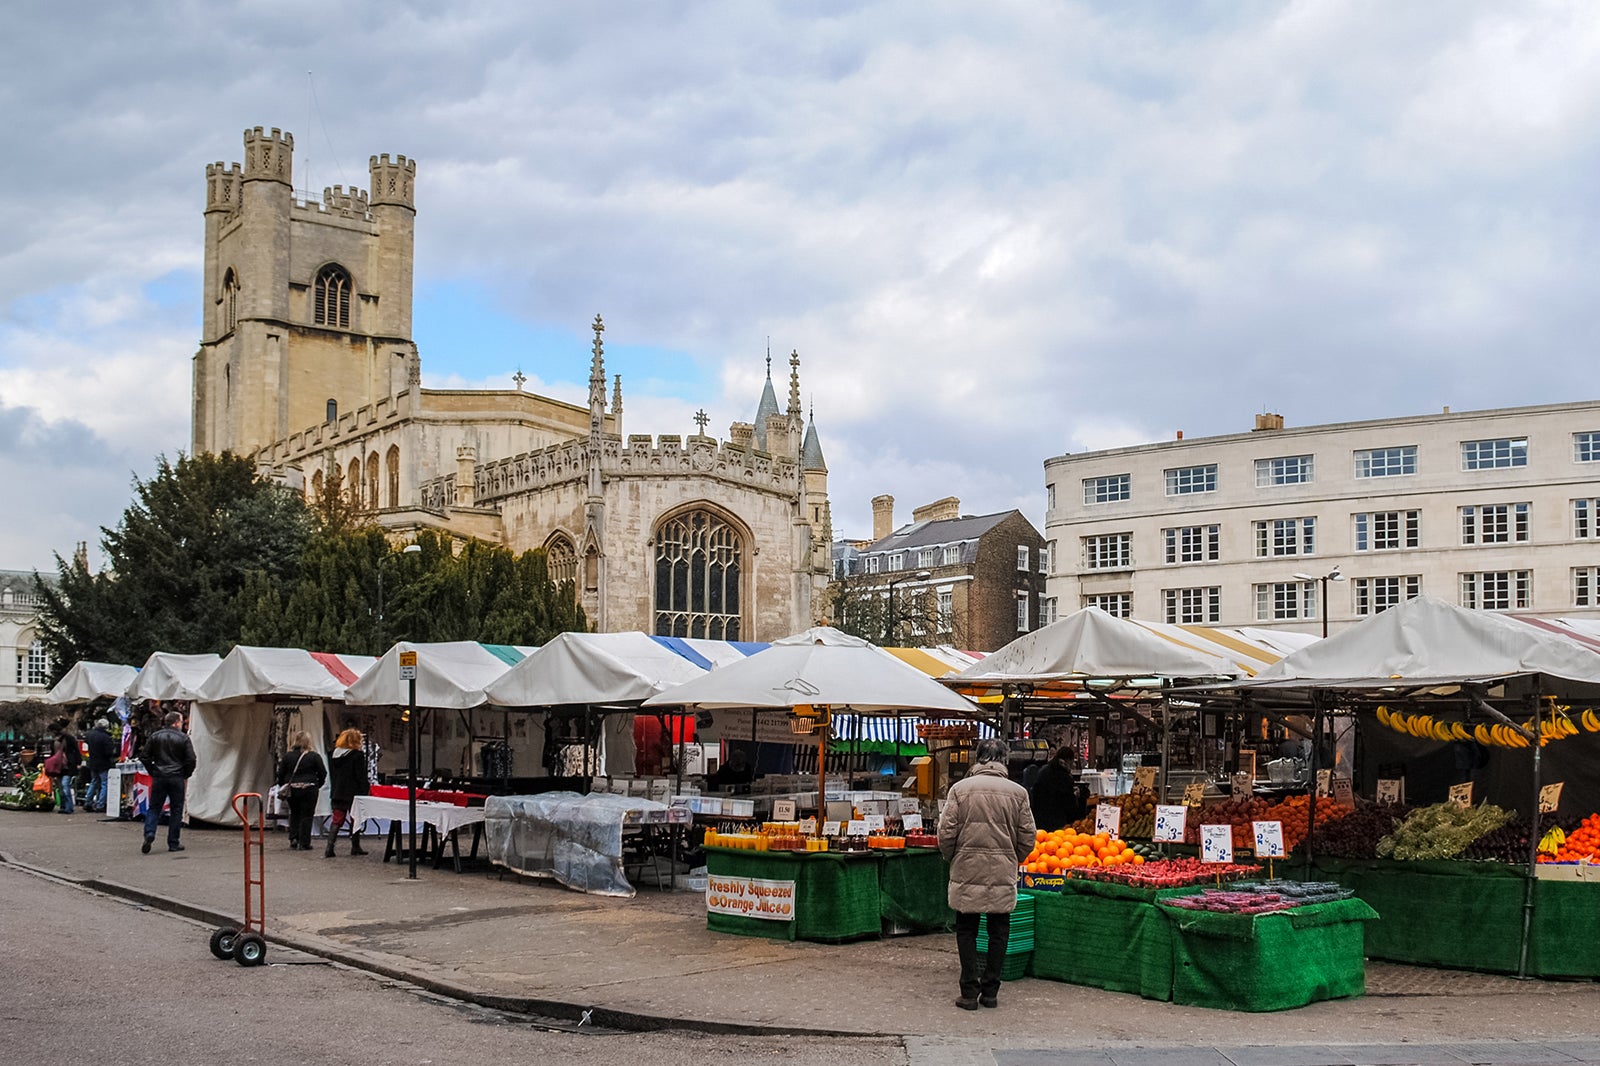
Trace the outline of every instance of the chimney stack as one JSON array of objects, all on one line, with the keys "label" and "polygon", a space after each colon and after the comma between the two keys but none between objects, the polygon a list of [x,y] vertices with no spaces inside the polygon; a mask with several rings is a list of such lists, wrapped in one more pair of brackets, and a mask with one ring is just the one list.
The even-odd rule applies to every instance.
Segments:
[{"label": "chimney stack", "polygon": [[957,497],[949,496],[933,502],[922,507],[913,510],[913,522],[933,521],[960,518],[960,502]]},{"label": "chimney stack", "polygon": [[1284,428],[1284,417],[1278,413],[1262,413],[1255,416],[1254,432],[1281,430]]},{"label": "chimney stack", "polygon": [[871,502],[873,513],[873,541],[881,540],[891,534],[894,529],[893,511],[894,507],[894,496],[885,494],[873,498]]}]

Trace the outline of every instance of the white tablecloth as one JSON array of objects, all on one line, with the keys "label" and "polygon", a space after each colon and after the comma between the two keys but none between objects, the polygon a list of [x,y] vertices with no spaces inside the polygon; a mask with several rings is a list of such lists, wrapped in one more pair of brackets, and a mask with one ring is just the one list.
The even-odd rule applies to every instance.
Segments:
[{"label": "white tablecloth", "polygon": [[[460,807],[452,804],[418,801],[416,805],[418,822],[433,825],[441,835],[446,835],[456,829],[483,822],[485,818],[484,807]],[[367,796],[359,796],[354,799],[350,812],[351,820],[360,826],[370,819],[390,820],[406,824],[409,817],[408,800]]]}]

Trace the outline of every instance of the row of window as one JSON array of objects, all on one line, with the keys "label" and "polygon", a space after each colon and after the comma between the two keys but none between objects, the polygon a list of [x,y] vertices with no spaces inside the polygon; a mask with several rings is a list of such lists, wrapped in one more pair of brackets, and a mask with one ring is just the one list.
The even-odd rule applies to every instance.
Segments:
[{"label": "row of window", "polygon": [[[387,478],[381,483],[379,455],[374,451],[366,459],[364,474],[362,461],[358,458],[351,459],[343,475],[341,488],[352,507],[376,510],[383,506],[397,509],[400,505],[400,453],[397,445],[392,445],[387,452],[385,464]],[[313,474],[308,487],[308,499],[314,502],[322,498],[325,488],[323,472],[317,469]],[[381,503],[380,483],[385,490],[387,504]],[[330,418],[333,413],[330,405]]]},{"label": "row of window", "polygon": [[[350,325],[350,306],[353,287],[351,277],[345,269],[334,263],[320,269],[313,283],[313,322],[318,325],[329,325],[348,329]],[[231,267],[225,272],[221,297],[223,321],[223,332],[232,332],[237,326],[238,295],[240,288],[239,277]]]},{"label": "row of window", "polygon": [[[1528,610],[1532,605],[1532,570],[1461,572],[1457,580],[1457,602],[1463,607],[1486,610]],[[1308,620],[1318,618],[1317,581],[1292,581],[1254,584],[1254,618],[1259,621]],[[1419,595],[1423,589],[1420,575],[1351,578],[1352,612],[1357,616],[1373,615]],[[1220,585],[1160,590],[1163,621],[1178,624],[1218,624],[1222,618]],[[1571,603],[1575,607],[1600,607],[1600,566],[1574,567],[1570,572]],[[1132,592],[1091,593],[1082,597],[1083,607],[1096,606],[1119,617],[1132,617]]]},{"label": "row of window", "polygon": [[[1460,545],[1472,546],[1527,543],[1531,540],[1530,503],[1471,505],[1458,508]],[[1407,510],[1362,512],[1351,515],[1351,549],[1357,553],[1420,548],[1420,510]],[[1253,521],[1252,525],[1254,558],[1274,558],[1317,554],[1317,518],[1308,516]],[[1220,524],[1167,527],[1162,530],[1163,563],[1167,565],[1220,561]],[[1131,532],[1117,532],[1081,537],[1084,570],[1123,570],[1134,568]],[[1576,540],[1600,539],[1600,497],[1571,500],[1571,535]]]},{"label": "row of window", "polygon": [[[953,544],[863,555],[858,560],[846,558],[836,560],[834,566],[835,577],[849,576],[857,572],[856,565],[860,566],[859,572],[868,574],[903,571],[913,565],[920,568],[960,564],[964,541]],[[1017,571],[1026,572],[1030,570],[1031,549],[1026,545],[1017,545]],[[1038,573],[1049,574],[1049,555],[1047,547],[1041,546],[1038,553]]]},{"label": "row of window", "polygon": [[[1460,442],[1461,470],[1470,471],[1526,467],[1528,460],[1528,438],[1518,437]],[[1358,480],[1415,475],[1418,469],[1418,446],[1406,445],[1353,451],[1353,475]],[[1256,487],[1263,488],[1313,483],[1315,476],[1315,457],[1309,454],[1255,459]],[[1165,493],[1168,497],[1215,492],[1218,487],[1218,464],[1212,463],[1169,468],[1164,471]],[[1128,501],[1131,497],[1131,474],[1123,473],[1082,479],[1084,505],[1089,505]],[[1600,430],[1572,433],[1574,462],[1600,462]],[[1047,486],[1047,509],[1055,510],[1054,484]]]}]

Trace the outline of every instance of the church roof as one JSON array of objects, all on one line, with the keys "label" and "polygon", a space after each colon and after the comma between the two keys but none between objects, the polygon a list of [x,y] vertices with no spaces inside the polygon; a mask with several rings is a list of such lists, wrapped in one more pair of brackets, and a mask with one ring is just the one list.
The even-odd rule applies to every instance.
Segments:
[{"label": "church roof", "polygon": [[801,468],[806,471],[815,471],[826,472],[827,468],[813,416],[807,428],[801,451]]},{"label": "church roof", "polygon": [[763,391],[755,417],[753,437],[757,448],[765,451],[767,447],[766,421],[768,416],[780,413],[770,373],[771,360],[769,354],[767,364],[767,375]]}]

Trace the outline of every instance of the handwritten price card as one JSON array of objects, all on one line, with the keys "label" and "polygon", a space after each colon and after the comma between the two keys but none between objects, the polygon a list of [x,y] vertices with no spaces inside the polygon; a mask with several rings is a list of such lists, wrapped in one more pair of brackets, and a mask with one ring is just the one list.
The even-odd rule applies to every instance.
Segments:
[{"label": "handwritten price card", "polygon": [[1317,773],[1317,795],[1320,797],[1327,797],[1331,795],[1332,779],[1332,771],[1329,769],[1319,769]]},{"label": "handwritten price card", "polygon": [[1557,811],[1564,783],[1559,782],[1543,786],[1540,791],[1539,798],[1539,813],[1553,813]]},{"label": "handwritten price card", "polygon": [[1119,807],[1109,804],[1100,804],[1096,806],[1095,829],[1096,833],[1104,832],[1113,837],[1118,836],[1122,811]]},{"label": "handwritten price card", "polygon": [[1381,779],[1377,782],[1376,797],[1377,804],[1397,804],[1403,801],[1403,779]]},{"label": "handwritten price card", "polygon": [[1232,776],[1231,783],[1231,794],[1233,799],[1250,799],[1253,795],[1253,776],[1247,773],[1237,773]]},{"label": "handwritten price card", "polygon": [[1340,776],[1333,779],[1333,797],[1336,804],[1341,806],[1354,807],[1353,786],[1352,780],[1348,777]]},{"label": "handwritten price card", "polygon": [[1158,772],[1158,768],[1153,766],[1141,766],[1135,772],[1135,787],[1148,790],[1153,790],[1156,784]]},{"label": "handwritten price card", "polygon": [[1196,807],[1200,806],[1203,800],[1205,785],[1204,781],[1195,781],[1186,786],[1183,799],[1184,805]]},{"label": "handwritten price card", "polygon": [[1273,858],[1285,856],[1283,834],[1281,821],[1252,821],[1255,854],[1257,858]]},{"label": "handwritten price card", "polygon": [[1450,786],[1447,801],[1463,809],[1472,807],[1473,784],[1469,781]]},{"label": "handwritten price card", "polygon": [[1157,805],[1156,810],[1154,827],[1152,840],[1156,842],[1175,842],[1180,843],[1184,840],[1188,807],[1183,805]]},{"label": "handwritten price card", "polygon": [[1201,836],[1201,861],[1208,863],[1233,863],[1232,825],[1223,825],[1204,825],[1200,826]]}]

